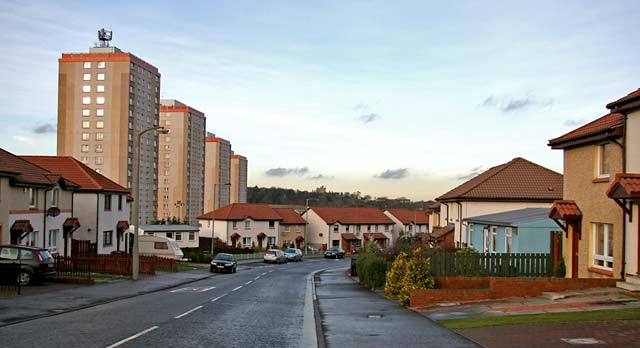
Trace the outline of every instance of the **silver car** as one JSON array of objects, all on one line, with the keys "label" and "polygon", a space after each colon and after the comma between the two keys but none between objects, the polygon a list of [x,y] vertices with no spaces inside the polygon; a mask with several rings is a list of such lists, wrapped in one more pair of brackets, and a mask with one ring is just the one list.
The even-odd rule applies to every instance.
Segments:
[{"label": "silver car", "polygon": [[294,248],[289,248],[284,251],[286,258],[287,256],[288,261],[302,261],[302,252],[300,249]]},{"label": "silver car", "polygon": [[267,250],[264,256],[264,262],[267,263],[271,262],[272,263],[285,263],[287,262],[287,258],[284,253],[283,251],[276,249],[270,249],[268,250]]}]

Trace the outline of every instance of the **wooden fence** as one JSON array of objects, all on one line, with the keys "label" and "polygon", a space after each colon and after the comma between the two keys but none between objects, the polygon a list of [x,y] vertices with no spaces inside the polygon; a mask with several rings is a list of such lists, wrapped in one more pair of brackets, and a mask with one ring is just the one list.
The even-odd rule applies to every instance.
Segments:
[{"label": "wooden fence", "polygon": [[[91,255],[83,257],[66,257],[60,256],[56,257],[56,270],[60,279],[69,278],[76,278],[91,279],[91,272],[96,272],[116,274],[132,274],[132,256],[128,255]],[[144,256],[140,255],[140,273],[153,274],[157,271],[177,272],[177,263],[175,259],[164,258],[155,256]]]},{"label": "wooden fence", "polygon": [[486,276],[509,277],[549,277],[553,275],[553,270],[554,266],[552,254],[534,253],[469,254],[438,252],[431,255],[431,272],[433,276]]}]

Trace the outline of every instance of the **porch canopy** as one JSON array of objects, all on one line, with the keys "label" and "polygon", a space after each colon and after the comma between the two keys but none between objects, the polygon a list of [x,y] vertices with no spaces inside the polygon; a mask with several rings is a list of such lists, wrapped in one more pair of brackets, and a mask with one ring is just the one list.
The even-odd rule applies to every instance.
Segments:
[{"label": "porch canopy", "polygon": [[67,238],[71,236],[80,226],[79,219],[76,217],[70,217],[65,220],[63,224],[63,228],[64,238]]},{"label": "porch canopy", "polygon": [[364,238],[368,240],[381,240],[388,239],[388,237],[382,233],[364,233]]},{"label": "porch canopy", "polygon": [[238,233],[233,233],[230,237],[230,239],[237,239],[241,237]]},{"label": "porch canopy", "polygon": [[568,229],[569,225],[573,225],[575,230],[580,234],[580,225],[582,218],[582,214],[578,206],[575,201],[571,200],[555,200],[550,210],[548,216],[558,224],[568,236]]},{"label": "porch canopy", "polygon": [[263,232],[259,232],[261,233],[257,234],[257,238],[259,239],[263,239],[268,236]]},{"label": "porch canopy", "polygon": [[298,242],[304,241],[304,237],[300,236],[299,235],[296,239],[296,241],[300,241]]},{"label": "porch canopy", "polygon": [[343,233],[342,235],[342,239],[345,240],[358,240],[359,238],[352,233]]},{"label": "porch canopy", "polygon": [[429,238],[439,241],[444,239],[447,234],[454,232],[455,228],[454,226],[445,226],[443,227],[434,227],[433,231],[429,236]]},{"label": "porch canopy", "polygon": [[615,179],[607,191],[607,196],[615,201],[624,211],[629,217],[629,221],[632,222],[632,212],[630,207],[626,204],[629,200],[640,204],[640,174],[632,174],[624,173],[622,174],[616,174]]},{"label": "porch canopy", "polygon": [[13,224],[10,229],[11,244],[18,244],[25,238],[27,234],[33,232],[33,228],[29,220],[16,220]]}]

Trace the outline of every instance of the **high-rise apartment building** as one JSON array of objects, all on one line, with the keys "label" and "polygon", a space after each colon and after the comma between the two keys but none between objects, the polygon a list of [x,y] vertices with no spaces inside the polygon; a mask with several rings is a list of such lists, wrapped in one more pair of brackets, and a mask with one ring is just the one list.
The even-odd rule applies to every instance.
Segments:
[{"label": "high-rise apartment building", "polygon": [[186,219],[190,225],[198,226],[196,217],[203,214],[205,154],[206,121],[204,113],[175,100],[161,100],[160,113],[160,126],[170,130],[170,134],[159,134],[159,178],[158,201],[158,219],[168,219],[176,217],[181,221]]},{"label": "high-rise apartment building", "polygon": [[230,203],[247,203],[247,158],[243,156],[235,154],[232,154],[231,158],[230,171],[230,184],[231,182],[230,191]]},{"label": "high-rise apartment building", "polygon": [[[59,60],[57,151],[58,156],[72,156],[121,185],[130,189],[133,194],[140,184],[140,197],[133,197],[140,202],[140,222],[149,223],[157,217],[157,146],[158,136],[153,132],[148,132],[142,137],[139,152],[135,145],[136,136],[144,130],[158,125],[160,78],[160,74],[157,68],[132,54],[104,44],[91,48],[88,53],[64,53]],[[140,156],[140,178],[135,177],[134,168]]]},{"label": "high-rise apartment building", "polygon": [[230,188],[231,184],[230,175],[231,143],[224,139],[213,136],[213,134],[209,134],[205,141],[205,173],[204,196],[204,213],[226,206],[230,203]]}]

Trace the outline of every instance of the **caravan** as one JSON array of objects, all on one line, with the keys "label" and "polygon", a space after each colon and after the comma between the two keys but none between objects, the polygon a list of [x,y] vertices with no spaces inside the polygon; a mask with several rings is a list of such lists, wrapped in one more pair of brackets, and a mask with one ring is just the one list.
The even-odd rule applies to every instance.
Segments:
[{"label": "caravan", "polygon": [[168,258],[172,258],[178,260],[182,260],[184,256],[183,252],[174,239],[159,236],[147,235],[139,235],[139,251],[140,255],[149,256],[155,256]]}]

